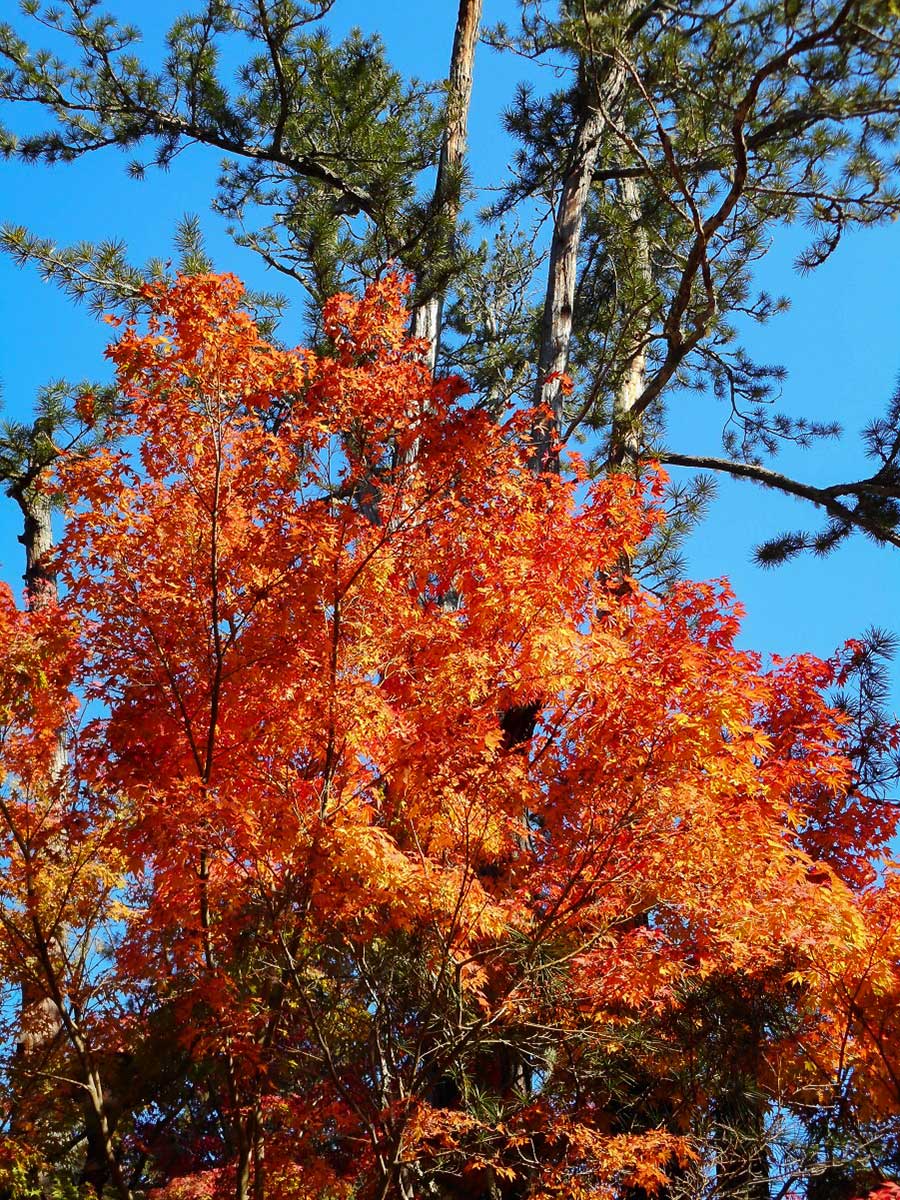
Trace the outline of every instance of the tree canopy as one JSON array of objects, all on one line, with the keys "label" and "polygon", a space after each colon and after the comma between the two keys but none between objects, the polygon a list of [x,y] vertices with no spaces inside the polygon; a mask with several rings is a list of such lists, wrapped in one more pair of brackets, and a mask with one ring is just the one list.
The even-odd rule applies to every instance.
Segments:
[{"label": "tree canopy", "polygon": [[[595,467],[624,467],[649,454],[675,465],[748,478],[813,503],[826,524],[768,540],[760,560],[778,562],[809,547],[824,554],[856,530],[893,545],[897,540],[896,404],[874,420],[863,444],[873,463],[870,474],[824,486],[785,476],[763,461],[784,441],[805,443],[837,433],[833,421],[777,407],[780,371],[756,360],[748,334],[784,304],[755,285],[753,267],[784,223],[806,223],[812,231],[800,265],[810,271],[827,259],[848,229],[893,219],[897,213],[898,33],[889,0],[830,3],[716,0],[698,5],[562,3],[558,12],[526,0],[518,27],[487,29],[481,35],[501,50],[553,67],[561,86],[536,90],[529,79],[510,101],[505,123],[522,148],[490,212],[484,240],[460,214],[467,187],[465,141],[481,0],[462,0],[444,92],[398,75],[379,39],[355,33],[335,44],[323,23],[333,4],[213,0],[172,25],[163,62],[141,61],[138,29],[105,12],[98,0],[69,0],[58,6],[27,2],[23,22],[0,30],[0,93],[11,115],[4,148],[28,161],[63,162],[115,145],[136,154],[132,170],[163,166],[198,143],[224,154],[213,205],[231,220],[235,237],[308,297],[312,333],[325,302],[335,291],[371,282],[396,263],[414,274],[413,322],[440,371],[462,370],[496,410],[542,401],[552,413],[535,442],[539,458],[555,462],[559,447],[584,431]],[[6,248],[100,305],[135,302],[138,272],[115,246],[57,247],[34,232],[9,227]],[[713,391],[726,406],[722,455],[666,444],[664,413],[685,388]],[[679,519],[688,522],[710,490],[705,477],[682,492]],[[45,115],[47,124],[18,120],[19,109]],[[531,232],[549,218],[549,233]]]},{"label": "tree canopy", "polygon": [[[60,483],[72,511],[56,558],[64,593],[22,613],[3,594],[0,668],[3,972],[45,999],[29,1022],[7,1008],[7,1036],[20,1042],[5,1081],[12,1122],[1,1160],[8,1195],[63,1194],[78,1183],[103,1196],[635,1197],[763,1194],[771,1166],[801,1185],[816,1174],[800,1129],[832,1118],[872,1131],[897,1116],[898,877],[886,854],[897,811],[860,790],[849,727],[822,692],[859,671],[860,646],[851,644],[830,664],[806,656],[771,665],[734,646],[740,611],[724,586],[681,584],[658,600],[622,569],[659,520],[660,474],[640,485],[621,472],[593,483],[529,470],[528,419],[497,423],[452,379],[433,380],[422,361],[423,342],[405,340],[400,282],[388,276],[358,300],[339,294],[322,314],[330,352],[278,349],[258,334],[234,277],[200,276],[146,288],[149,322],[127,324],[110,350],[124,402],[115,418],[118,440],[63,459]],[[888,1167],[886,1141],[845,1178],[877,1180]],[[68,729],[68,766],[53,768],[60,728]],[[73,682],[89,707],[77,720]],[[761,1124],[777,1110],[782,1133]]]},{"label": "tree canopy", "polygon": [[[842,432],[819,412],[780,411],[783,371],[757,359],[751,329],[787,304],[759,287],[755,268],[786,225],[811,230],[799,267],[816,271],[850,231],[897,217],[900,25],[886,0],[737,0],[522,3],[516,22],[484,28],[481,0],[460,0],[444,83],[403,78],[378,36],[330,34],[331,0],[208,0],[173,24],[159,62],[99,0],[28,1],[0,34],[2,149],[28,163],[63,164],[112,147],[130,152],[135,176],[204,147],[224,156],[210,195],[235,237],[306,304],[302,348],[279,320],[290,301],[215,271],[196,218],[176,230],[176,261],[139,262],[117,241],[58,246],[40,230],[5,226],[1,245],[113,324],[112,385],[48,384],[31,415],[0,428],[0,480],[21,513],[25,604],[0,589],[0,1098],[0,1198],[412,1200],[889,1200],[900,1188],[900,931],[896,850],[900,733],[887,711],[888,632],[849,641],[829,658],[764,658],[739,647],[741,611],[726,582],[685,583],[678,549],[711,497],[710,473],[751,480],[811,503],[823,520],[762,541],[760,563],[834,550],[858,532],[889,548],[900,544],[898,397],[867,427],[861,448],[873,463],[828,485],[776,471],[771,456]],[[504,117],[518,150],[487,211],[474,212],[466,144],[478,40],[522,63],[523,80]],[[692,391],[723,432],[715,455],[698,420],[695,445],[672,445],[665,421]],[[53,509],[64,510],[64,536],[54,548]],[[666,471],[705,471],[673,486]]]}]

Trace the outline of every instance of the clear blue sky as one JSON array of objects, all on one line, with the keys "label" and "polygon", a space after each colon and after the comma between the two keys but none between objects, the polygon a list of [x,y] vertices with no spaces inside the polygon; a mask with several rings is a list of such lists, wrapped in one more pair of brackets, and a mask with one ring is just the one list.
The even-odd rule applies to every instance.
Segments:
[{"label": "clear blue sky", "polygon": [[[848,431],[845,441],[806,452],[785,452],[774,465],[815,483],[862,477],[866,470],[856,434],[868,419],[881,412],[900,369],[900,225],[850,236],[830,261],[814,275],[801,279],[790,266],[802,236],[786,230],[759,271],[761,285],[792,297],[792,312],[751,333],[750,347],[758,361],[781,362],[789,369],[783,406],[791,412],[840,421]],[[745,483],[721,481],[719,502],[688,548],[689,573],[698,578],[728,575],[747,612],[743,642],[777,654],[807,649],[823,655],[872,623],[900,631],[895,602],[900,582],[900,551],[875,547],[858,537],[826,560],[802,559],[765,573],[750,563],[751,547],[762,538],[816,521],[811,508]],[[127,157],[110,150],[68,167],[46,168],[4,163],[0,219],[23,224],[62,243],[118,236],[128,242],[133,260],[168,254],[175,222],[186,212],[198,212],[218,268],[234,271],[255,285],[281,289],[253,255],[235,248],[209,206],[218,155],[197,149],[184,155],[168,174],[150,173],[142,183],[125,177]],[[108,372],[101,353],[110,332],[36,277],[0,258],[0,376],[8,415],[26,417],[36,388],[53,378],[103,378]],[[328,21],[338,36],[354,25],[381,33],[397,68],[425,79],[439,79],[446,71],[456,10],[455,0],[379,3],[338,0]],[[477,187],[498,183],[510,150],[499,117],[524,69],[522,63],[481,46],[478,53],[471,121],[471,166]],[[672,449],[716,454],[723,412],[710,397],[676,396],[670,423]],[[131,0],[107,0],[112,11],[143,26],[151,52],[158,53],[163,29],[188,5],[187,0],[159,0],[151,6]],[[22,572],[14,507],[0,501],[0,576],[16,584]],[[486,22],[515,18],[513,0],[486,0]],[[281,331],[291,341],[289,320]]]}]

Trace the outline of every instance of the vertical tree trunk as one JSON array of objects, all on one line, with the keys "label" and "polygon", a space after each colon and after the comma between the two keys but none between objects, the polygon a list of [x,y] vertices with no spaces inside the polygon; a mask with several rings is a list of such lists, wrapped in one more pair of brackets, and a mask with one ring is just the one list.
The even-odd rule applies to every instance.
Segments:
[{"label": "vertical tree trunk", "polygon": [[36,489],[34,480],[12,490],[12,494],[20,509],[23,520],[23,532],[18,539],[24,547],[26,560],[24,579],[28,609],[35,610],[59,599],[56,575],[48,564],[48,559],[53,548],[52,519],[52,507],[49,497]]},{"label": "vertical tree trunk", "polygon": [[[18,540],[24,546],[26,563],[24,576],[26,603],[31,612],[58,601],[57,577],[47,561],[53,549],[52,508],[49,497],[35,487],[35,479],[29,476],[10,489],[22,515],[23,531]],[[36,978],[24,978],[21,987],[21,1003],[18,1048],[20,1053],[29,1054],[48,1046],[60,1032],[62,1025],[59,1007]],[[58,784],[64,775],[66,763],[65,734],[60,730],[50,768],[50,785]]]},{"label": "vertical tree trunk", "polygon": [[239,1115],[235,1125],[238,1136],[238,1161],[236,1175],[236,1200],[264,1200],[265,1190],[265,1145],[262,1121],[262,1113],[258,1104],[254,1104],[253,1108],[245,1118]]},{"label": "vertical tree trunk", "polygon": [[589,108],[579,125],[565,171],[553,229],[537,360],[535,404],[548,410],[547,416],[534,429],[534,464],[537,470],[558,469],[558,454],[553,448],[563,421],[562,376],[567,370],[573,324],[579,243],[601,136],[606,122],[597,109]]},{"label": "vertical tree trunk", "polygon": [[[546,414],[533,431],[534,453],[533,466],[538,470],[558,470],[558,453],[554,448],[563,422],[563,400],[562,377],[567,371],[574,318],[574,304],[578,272],[578,254],[585,213],[599,149],[610,118],[620,110],[627,86],[627,75],[625,67],[606,59],[607,65],[601,74],[589,74],[583,68],[580,83],[582,114],[565,168],[554,223],[537,359],[535,405],[544,407]],[[626,0],[626,15],[636,6],[633,0]]]},{"label": "vertical tree trunk", "polygon": [[[450,227],[449,243],[446,249],[452,254],[456,248],[455,228],[459,213],[461,200],[456,183],[464,163],[466,147],[468,116],[472,92],[474,59],[484,0],[460,0],[448,78],[447,120],[444,133],[431,209],[433,217],[441,226]],[[413,309],[410,334],[428,341],[426,362],[432,373],[436,366],[440,343],[443,300],[443,291],[439,290],[434,295],[427,297]]]},{"label": "vertical tree trunk", "polygon": [[[638,459],[642,448],[641,417],[634,414],[634,407],[643,393],[646,376],[646,350],[642,337],[636,340],[633,351],[628,361],[625,374],[613,403],[612,425],[610,441],[609,464],[612,470],[633,465]],[[649,241],[641,217],[640,197],[637,183],[629,177],[619,183],[620,198],[628,216],[634,238],[635,256],[632,268],[649,290],[652,284]],[[647,331],[641,330],[641,334],[645,336]]]}]

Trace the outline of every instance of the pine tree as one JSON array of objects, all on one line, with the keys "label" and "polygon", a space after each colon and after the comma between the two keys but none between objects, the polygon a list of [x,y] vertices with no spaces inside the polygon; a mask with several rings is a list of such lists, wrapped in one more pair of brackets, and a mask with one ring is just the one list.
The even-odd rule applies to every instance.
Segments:
[{"label": "pine tree", "polygon": [[[898,212],[895,157],[899,37],[888,0],[702,5],[681,11],[658,3],[564,3],[556,16],[525,0],[520,30],[488,30],[490,44],[554,65],[569,83],[548,95],[522,89],[507,113],[508,130],[522,142],[513,178],[491,212],[513,228],[543,208],[553,217],[544,304],[520,306],[543,267],[525,241],[493,236],[484,250],[469,245],[458,219],[466,195],[465,132],[480,6],[460,4],[443,105],[435,103],[435,88],[399,78],[378,39],[355,34],[334,46],[323,23],[329,4],[209,2],[200,14],[174,23],[164,66],[150,70],[136,54],[138,31],[104,14],[98,0],[68,0],[58,7],[24,6],[59,34],[72,55],[34,50],[8,25],[0,33],[0,97],[44,109],[52,119],[44,132],[4,135],[6,152],[48,162],[69,160],[113,144],[148,152],[132,169],[165,164],[193,142],[226,154],[213,204],[230,219],[235,237],[304,290],[313,324],[327,296],[379,276],[389,262],[401,263],[419,281],[413,320],[446,370],[462,361],[492,363],[491,405],[537,397],[550,411],[535,439],[537,463],[553,466],[560,446],[588,430],[596,464],[620,468],[649,453],[673,465],[735,475],[804,498],[824,511],[828,523],[820,534],[789,534],[766,543],[760,561],[778,561],[807,547],[825,553],[853,530],[896,543],[895,407],[880,422],[878,470],[869,477],[817,488],[771,470],[761,461],[785,439],[803,444],[838,432],[831,423],[775,411],[771,391],[781,372],[755,361],[736,336],[735,322],[768,320],[784,303],[754,288],[751,264],[765,253],[777,225],[804,221],[815,231],[799,265],[809,271],[827,259],[849,228],[879,223]],[[710,386],[730,409],[721,457],[666,447],[663,416],[680,389]],[[83,294],[109,271],[128,274],[103,246],[59,251],[22,230],[11,230],[6,244]],[[233,87],[219,64],[239,35],[251,47]],[[73,252],[83,266],[77,279],[66,266]]]}]

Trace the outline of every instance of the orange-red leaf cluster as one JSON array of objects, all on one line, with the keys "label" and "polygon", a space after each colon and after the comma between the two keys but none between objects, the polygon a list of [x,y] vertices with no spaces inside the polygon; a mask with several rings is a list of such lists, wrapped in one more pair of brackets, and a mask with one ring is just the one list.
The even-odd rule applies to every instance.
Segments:
[{"label": "orange-red leaf cluster", "polygon": [[[642,1129],[623,1126],[602,1090],[579,1085],[645,1027],[670,1027],[719,978],[774,990],[791,1014],[790,1034],[771,1039],[760,1083],[780,1105],[852,1081],[857,1104],[876,1114],[897,1104],[898,1053],[885,1013],[900,994],[896,868],[876,863],[894,827],[889,809],[856,803],[840,720],[822,697],[839,666],[804,656],[768,666],[735,645],[740,613],[725,583],[682,584],[657,600],[622,571],[659,519],[653,496],[622,474],[594,483],[530,472],[525,419],[500,425],[467,400],[458,380],[432,380],[405,334],[401,285],[387,277],[359,300],[339,295],[325,309],[326,354],[270,346],[240,306],[242,289],[233,277],[199,276],[152,288],[155,316],[146,329],[130,323],[110,351],[124,399],[116,442],[61,469],[71,512],[58,560],[65,586],[64,608],[22,616],[0,595],[0,718],[5,769],[20,781],[8,795],[6,854],[14,855],[19,787],[33,791],[68,709],[64,691],[75,668],[90,720],[70,747],[69,822],[81,811],[84,842],[109,869],[93,886],[111,905],[106,953],[65,987],[94,992],[78,1019],[89,1062],[112,1079],[123,1056],[132,1067],[119,1104],[123,1153],[143,1153],[162,1198],[234,1194],[241,1178],[265,1170],[266,1196],[414,1195],[425,1171],[525,1187],[529,1197],[651,1194],[692,1161],[690,1131],[656,1119]],[[55,921],[59,939],[88,927],[84,908]],[[491,1094],[506,1116],[487,1120],[475,1099]],[[659,1069],[674,1079],[680,1048]]]}]

